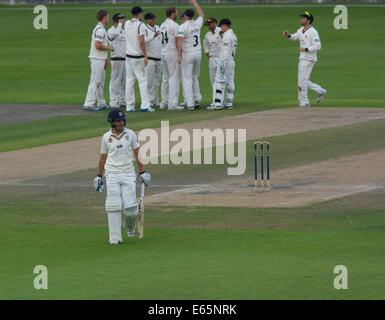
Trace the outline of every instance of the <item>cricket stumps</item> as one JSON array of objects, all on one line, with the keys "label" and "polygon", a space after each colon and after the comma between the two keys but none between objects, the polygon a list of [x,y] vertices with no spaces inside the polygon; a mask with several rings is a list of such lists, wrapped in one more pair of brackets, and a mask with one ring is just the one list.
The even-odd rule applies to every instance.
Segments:
[{"label": "cricket stumps", "polygon": [[266,190],[270,190],[270,143],[265,141],[255,141],[254,144],[254,158],[253,156],[254,164],[254,182],[256,190],[260,190],[261,191]]}]

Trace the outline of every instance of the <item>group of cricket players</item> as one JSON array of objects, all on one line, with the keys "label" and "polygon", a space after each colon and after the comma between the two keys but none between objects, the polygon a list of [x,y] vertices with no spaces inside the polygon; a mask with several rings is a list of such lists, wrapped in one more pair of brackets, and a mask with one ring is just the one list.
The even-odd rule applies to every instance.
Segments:
[{"label": "group of cricket players", "polygon": [[[134,165],[136,163],[142,185],[147,187],[151,181],[151,176],[144,168],[139,156],[140,146],[135,132],[126,127],[125,112],[119,108],[123,106],[130,112],[135,110],[134,82],[138,81],[141,98],[141,111],[153,112],[158,103],[158,90],[161,82],[162,99],[159,108],[171,110],[194,110],[199,107],[201,99],[199,84],[199,77],[201,58],[200,31],[204,22],[204,14],[195,0],[190,1],[200,17],[194,20],[195,10],[187,9],[180,17],[182,24],[178,25],[176,21],[178,14],[175,8],[166,9],[166,20],[158,27],[153,13],[144,14],[145,23],[141,22],[142,10],[138,6],[132,9],[133,18],[127,22],[121,13],[113,16],[114,25],[107,32],[104,27],[108,22],[108,15],[106,11],[98,11],[98,24],[93,31],[90,58],[92,74],[84,109],[89,110],[99,110],[107,107],[103,94],[103,85],[108,54],[111,50],[110,110],[107,118],[111,128],[102,138],[97,176],[94,180],[94,189],[99,192],[104,191],[104,174],[107,186],[106,208],[109,231],[109,244],[116,245],[122,243],[122,224],[127,228],[127,233],[130,238],[135,236],[139,212],[136,197],[136,175]],[[217,28],[217,19],[210,18],[205,21],[209,30],[204,38],[203,47],[209,61],[210,80],[213,88],[213,101],[208,110],[231,109],[234,95],[234,58],[237,41],[229,19],[222,19]],[[325,97],[327,90],[310,81],[310,76],[317,59],[317,52],[322,48],[318,32],[312,25],[314,18],[312,14],[306,11],[300,17],[301,26],[295,33],[283,32],[284,37],[299,43],[298,88],[299,107],[306,108],[310,106],[308,88],[317,92],[317,103]],[[183,105],[178,103],[180,78],[182,83],[184,100]]]},{"label": "group of cricket players", "polygon": [[[112,16],[113,24],[107,31],[106,27],[109,22],[109,13],[105,10],[98,10],[97,15],[98,23],[92,32],[89,58],[91,69],[91,77],[83,109],[89,111],[97,111],[110,108],[125,108],[127,112],[135,112],[135,83],[138,83],[140,95],[140,112],[154,112],[157,107],[164,110],[195,110],[200,108],[202,98],[199,81],[202,54],[201,35],[201,30],[204,24],[209,28],[203,40],[204,53],[208,59],[210,80],[213,94],[212,103],[206,108],[210,110],[233,109],[235,56],[237,44],[237,38],[231,27],[231,20],[226,18],[219,21],[213,17],[204,20],[204,13],[196,0],[190,0],[193,8],[187,9],[180,15],[175,7],[165,9],[165,19],[161,25],[157,25],[157,17],[151,12],[144,13],[141,7],[133,7],[131,11],[132,19],[127,19],[123,13],[117,13]],[[110,58],[111,64],[111,75],[109,83],[109,105],[104,98],[104,85],[107,65]],[[183,91],[183,100],[179,102],[180,86]],[[176,23],[179,18],[180,24]]]}]

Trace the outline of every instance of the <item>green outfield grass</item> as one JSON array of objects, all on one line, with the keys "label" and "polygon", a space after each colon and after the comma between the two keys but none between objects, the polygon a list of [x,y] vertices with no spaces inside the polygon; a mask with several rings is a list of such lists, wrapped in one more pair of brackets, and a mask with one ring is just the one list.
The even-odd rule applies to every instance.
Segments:
[{"label": "green outfield grass", "polygon": [[[90,33],[95,23],[94,15],[97,7],[93,5],[88,8],[75,6],[71,7],[49,6],[49,29],[44,31],[34,30],[32,9],[14,8],[0,11],[0,28],[5,31],[3,40],[6,45],[0,54],[0,103],[51,103],[82,104],[89,79],[89,71],[88,54]],[[210,6],[205,9],[207,16],[230,17],[239,39],[236,70],[237,102],[247,104],[243,107],[252,110],[273,106],[296,105],[296,70],[298,49],[296,44],[284,40],[281,36],[281,32],[286,29],[294,31],[298,28],[298,13],[308,7],[242,7]],[[327,104],[333,106],[383,106],[385,102],[382,87],[377,84],[385,82],[384,68],[385,64],[382,54],[384,47],[383,21],[381,6],[349,7],[349,30],[338,31],[333,28],[333,7],[309,6],[315,16],[315,26],[319,30],[323,46],[313,79],[329,89]],[[203,58],[201,84],[205,103],[210,101],[211,92],[208,80],[207,63]],[[111,12],[122,11],[128,15],[130,6],[121,6],[117,8],[107,5]],[[154,11],[162,22],[164,15],[163,10],[158,6],[152,10],[150,6],[146,6],[146,10]],[[188,5],[180,6],[182,10]]]},{"label": "green outfield grass", "polygon": [[[13,207],[14,218],[1,219],[1,249],[3,262],[0,267],[0,298],[23,299],[180,299],[354,299],[385,298],[383,288],[385,263],[383,257],[385,239],[384,193],[375,195],[365,195],[301,209],[279,209],[195,208],[188,207],[163,209],[149,208],[146,212],[146,239],[129,241],[118,247],[111,247],[106,243],[107,231],[101,214],[94,214],[96,222],[91,220],[82,224],[56,221],[69,209],[80,216],[85,208],[73,205],[63,207],[54,201],[50,205],[48,217],[44,217],[41,223],[36,215],[40,206],[31,198],[31,206],[17,205]],[[341,263],[349,268],[349,290],[336,291],[333,287],[333,268]],[[35,290],[32,285],[34,265],[42,264],[48,267],[49,277],[48,290]],[[1,205],[1,211],[7,208]],[[22,215],[24,219],[15,218]]]}]

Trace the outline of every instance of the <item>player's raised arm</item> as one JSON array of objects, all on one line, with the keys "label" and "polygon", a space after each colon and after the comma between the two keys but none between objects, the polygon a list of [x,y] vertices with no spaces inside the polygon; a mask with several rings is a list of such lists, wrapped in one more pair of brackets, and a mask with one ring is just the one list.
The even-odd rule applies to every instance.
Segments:
[{"label": "player's raised arm", "polygon": [[190,0],[190,2],[193,6],[194,8],[197,12],[199,16],[203,19],[204,17],[204,12],[197,2],[197,0]]}]

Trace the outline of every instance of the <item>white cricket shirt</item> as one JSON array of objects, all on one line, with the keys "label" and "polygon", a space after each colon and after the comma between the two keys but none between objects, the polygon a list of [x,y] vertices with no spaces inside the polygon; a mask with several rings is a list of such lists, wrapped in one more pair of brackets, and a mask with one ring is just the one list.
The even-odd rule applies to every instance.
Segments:
[{"label": "white cricket shirt", "polygon": [[156,25],[152,27],[146,24],[145,35],[146,46],[147,52],[148,57],[151,58],[160,59],[161,57],[161,44],[162,46],[161,39],[161,35],[159,35],[155,37],[156,32],[160,31],[160,29],[158,25]]},{"label": "white cricket shirt", "polygon": [[190,52],[201,52],[201,47],[200,32],[203,25],[203,17],[199,17],[195,20],[188,20],[183,23],[179,28],[177,36],[183,38],[183,52],[189,53]]},{"label": "white cricket shirt", "polygon": [[108,58],[108,51],[100,50],[96,49],[95,46],[95,41],[97,41],[101,42],[104,46],[108,46],[108,38],[106,30],[103,24],[99,23],[98,23],[94,29],[93,29],[91,37],[91,43],[90,47],[89,58],[92,59],[107,60]]},{"label": "white cricket shirt", "polygon": [[302,27],[295,33],[290,35],[290,40],[294,41],[298,41],[300,45],[300,48],[307,48],[309,52],[300,52],[299,60],[307,60],[317,62],[317,53],[321,48],[321,44],[319,35],[316,29],[311,25],[307,30]]},{"label": "white cricket shirt", "polygon": [[164,55],[171,54],[175,54],[177,53],[176,46],[176,37],[178,33],[179,25],[173,20],[169,18],[168,18],[161,24],[160,28],[161,36],[161,54]]},{"label": "white cricket shirt", "polygon": [[102,138],[101,145],[100,154],[107,154],[107,159],[105,165],[105,174],[114,173],[120,173],[131,174],[135,177],[134,159],[133,150],[137,149],[140,145],[137,138],[135,132],[130,129],[125,128],[123,132],[119,136],[115,136],[112,132],[112,130],[110,130],[104,134]]},{"label": "white cricket shirt", "polygon": [[126,43],[124,31],[120,22],[117,26],[117,27],[113,26],[109,29],[107,33],[108,35],[108,39],[110,44],[114,49],[111,54],[111,58],[125,58],[126,54]]},{"label": "white cricket shirt", "polygon": [[220,34],[221,28],[217,27],[216,28],[213,33],[212,31],[207,32],[204,38],[203,44],[204,50],[206,54],[208,53],[210,57],[214,58],[218,58],[221,50],[221,43],[222,39]]},{"label": "white cricket shirt", "polygon": [[145,34],[145,25],[139,20],[134,18],[128,21],[126,21],[124,28],[125,32],[126,44],[126,54],[129,55],[137,57],[143,56],[143,54],[139,41],[139,36],[144,36]]},{"label": "white cricket shirt", "polygon": [[222,36],[221,49],[219,56],[220,60],[234,59],[235,55],[237,46],[237,38],[235,34],[232,29],[228,29]]}]

